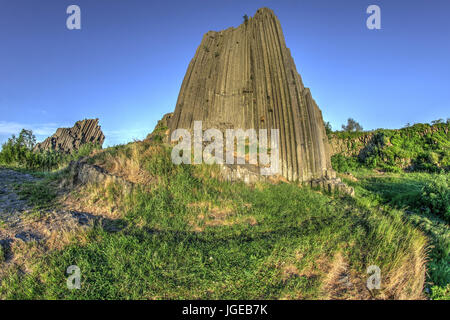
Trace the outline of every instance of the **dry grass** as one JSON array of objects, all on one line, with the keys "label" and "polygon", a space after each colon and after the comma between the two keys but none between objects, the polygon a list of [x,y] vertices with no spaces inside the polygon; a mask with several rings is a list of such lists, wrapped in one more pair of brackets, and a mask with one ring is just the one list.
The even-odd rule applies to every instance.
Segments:
[{"label": "dry grass", "polygon": [[[0,263],[0,279],[4,278],[12,270],[17,268],[24,273],[28,273],[39,272],[38,266],[35,262],[52,252],[62,250],[75,241],[81,244],[86,244],[88,240],[87,234],[88,232],[87,228],[81,227],[73,221],[58,221],[58,219],[47,217],[46,221],[38,221],[28,226],[33,230],[44,237],[40,242],[34,241],[27,242],[21,241],[14,241],[8,249],[8,260],[4,262]],[[51,227],[48,226],[50,221]]]},{"label": "dry grass", "polygon": [[300,275],[300,273],[297,268],[294,264],[287,264],[289,265],[285,265],[282,270],[282,280],[285,281],[293,277],[299,277]]},{"label": "dry grass", "polygon": [[[205,227],[213,227],[232,226],[236,224],[247,224],[251,226],[254,226],[258,224],[257,220],[254,216],[246,215],[240,216],[236,215],[236,209],[231,201],[222,203],[221,206],[216,206],[211,202],[204,201],[202,202],[197,202],[188,204],[187,207],[192,209],[196,212],[200,212],[195,217],[189,221],[193,231],[198,232],[203,232]],[[242,207],[249,209],[252,205],[246,202]]]},{"label": "dry grass", "polygon": [[347,260],[341,252],[337,252],[331,262],[332,263],[323,263],[323,266],[328,269],[322,283],[322,291],[323,299],[370,299],[371,295],[358,278],[356,273],[351,271]]},{"label": "dry grass", "polygon": [[403,259],[396,264],[394,269],[387,273],[385,277],[383,277],[381,298],[386,299],[415,300],[420,299],[424,299],[423,290],[426,276],[425,274],[426,256],[424,251],[417,247],[416,250],[405,255]]},{"label": "dry grass", "polygon": [[411,300],[424,299],[423,290],[425,279],[425,262],[423,253],[419,252],[412,253],[404,257],[404,261],[400,262],[389,271],[385,273],[381,272],[381,289],[370,291],[367,287],[367,281],[369,274],[352,269],[342,252],[337,252],[330,263],[322,263],[326,271],[322,286],[322,295],[324,299],[395,299],[402,300],[409,299]]},{"label": "dry grass", "polygon": [[149,147],[145,142],[135,142],[128,149],[122,150],[116,154],[105,153],[104,157],[98,158],[101,159],[96,164],[106,170],[111,174],[122,178],[133,183],[147,185],[152,183],[156,180],[143,168],[144,164],[144,159],[154,156],[155,153],[158,152],[158,148],[154,147]]},{"label": "dry grass", "polygon": [[98,216],[107,217],[113,219],[119,218],[123,216],[124,212],[121,210],[124,204],[123,201],[127,193],[125,189],[120,186],[117,182],[108,179],[100,184],[88,184],[77,189],[77,191],[70,194],[64,199],[64,205],[67,209],[85,212]]}]

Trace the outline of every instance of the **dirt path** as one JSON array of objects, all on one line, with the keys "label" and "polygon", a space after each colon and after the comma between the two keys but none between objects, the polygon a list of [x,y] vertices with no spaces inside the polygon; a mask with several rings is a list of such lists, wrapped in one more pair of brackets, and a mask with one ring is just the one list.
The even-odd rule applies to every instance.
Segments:
[{"label": "dirt path", "polygon": [[[39,179],[31,175],[8,169],[0,168],[0,244],[5,252],[11,252],[10,248],[16,242],[26,242],[35,241],[43,244],[47,246],[58,246],[58,243],[64,242],[65,235],[69,233],[79,232],[88,227],[92,226],[95,221],[102,218],[99,216],[95,216],[89,213],[80,212],[62,208],[56,205],[53,208],[41,210],[38,215],[33,215],[34,209],[28,202],[27,199],[22,199],[16,192],[16,187],[24,183],[33,182],[37,182]],[[52,244],[50,245],[47,240],[52,240]],[[11,260],[11,255],[5,260]]]},{"label": "dirt path", "polygon": [[37,180],[33,176],[8,169],[0,169],[0,223],[9,225],[13,225],[20,222],[21,215],[26,211],[31,209],[26,200],[19,197],[15,191],[14,185],[21,184],[25,182],[29,182]]}]

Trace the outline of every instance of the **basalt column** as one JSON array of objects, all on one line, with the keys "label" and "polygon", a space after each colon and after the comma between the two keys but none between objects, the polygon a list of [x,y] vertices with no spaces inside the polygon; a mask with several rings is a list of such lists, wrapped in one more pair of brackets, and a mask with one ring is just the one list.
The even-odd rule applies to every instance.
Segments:
[{"label": "basalt column", "polygon": [[286,46],[282,30],[278,19],[270,9],[262,8],[257,11],[254,17],[250,18],[237,28],[231,28],[218,32],[211,31],[205,34],[189,66],[182,84],[174,114],[169,126],[171,130],[178,128],[192,129],[195,121],[202,120],[204,129],[211,128],[225,129],[229,128],[254,129],[269,129],[274,128],[280,130],[280,157],[283,176],[290,180],[308,181],[325,177],[331,169],[328,143],[321,112],[311,95],[310,90],[304,86],[289,50]]},{"label": "basalt column", "polygon": [[105,137],[98,122],[98,119],[86,119],[81,121],[77,121],[72,128],[58,128],[56,132],[41,143],[39,143],[35,146],[35,150],[43,151],[44,150],[61,152],[62,153],[70,153],[80,149],[80,147],[88,143],[96,144],[101,147],[105,139]]}]

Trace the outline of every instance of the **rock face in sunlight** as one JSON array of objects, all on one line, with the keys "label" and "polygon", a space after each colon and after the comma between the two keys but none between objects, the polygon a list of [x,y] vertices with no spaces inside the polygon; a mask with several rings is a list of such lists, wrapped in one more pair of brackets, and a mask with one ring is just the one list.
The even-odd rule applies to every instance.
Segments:
[{"label": "rock face in sunlight", "polygon": [[289,50],[286,46],[280,23],[273,11],[267,8],[262,8],[257,11],[254,17],[246,19],[239,27],[217,32],[211,31],[205,34],[202,41],[190,63],[181,88],[174,114],[170,120],[169,130],[173,131],[178,128],[193,130],[194,121],[202,121],[203,129],[214,128],[222,130],[230,128],[241,129],[280,129],[280,147],[281,175],[289,181],[301,181],[305,182],[330,180],[336,177],[331,165],[328,141],[321,112],[313,98],[309,89],[304,86]]},{"label": "rock face in sunlight", "polygon": [[86,119],[81,121],[77,121],[72,128],[58,128],[56,132],[41,143],[38,143],[35,148],[37,150],[51,150],[66,153],[70,153],[79,149],[83,145],[89,143],[97,144],[102,146],[105,138],[97,119]]}]

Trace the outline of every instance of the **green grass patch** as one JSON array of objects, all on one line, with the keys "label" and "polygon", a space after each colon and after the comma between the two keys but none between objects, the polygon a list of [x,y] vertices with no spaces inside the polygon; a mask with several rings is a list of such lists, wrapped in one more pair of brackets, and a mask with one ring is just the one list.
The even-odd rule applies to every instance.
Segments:
[{"label": "green grass patch", "polygon": [[30,182],[26,182],[16,186],[17,192],[21,199],[25,199],[35,210],[47,209],[55,205],[54,201],[57,196],[55,189],[50,182],[48,178],[43,180],[36,181]]}]

